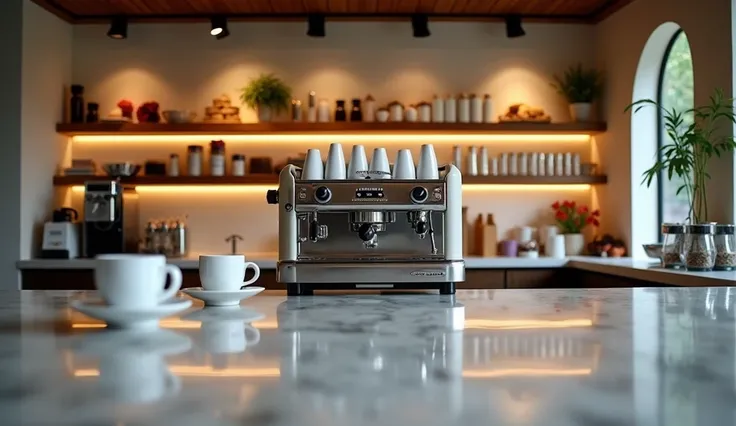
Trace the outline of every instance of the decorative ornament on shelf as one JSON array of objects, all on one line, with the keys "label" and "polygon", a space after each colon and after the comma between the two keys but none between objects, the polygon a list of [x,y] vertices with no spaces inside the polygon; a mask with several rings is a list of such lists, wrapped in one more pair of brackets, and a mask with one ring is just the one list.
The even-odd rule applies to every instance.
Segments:
[{"label": "decorative ornament on shelf", "polygon": [[593,241],[588,244],[588,251],[592,256],[607,257],[622,257],[626,256],[626,247],[623,241],[619,240],[608,234],[606,234],[601,237],[595,237]]},{"label": "decorative ornament on shelf", "polygon": [[248,85],[243,88],[240,97],[242,103],[258,112],[258,118],[260,122],[270,122],[280,112],[287,111],[290,105],[292,97],[292,90],[279,78],[272,74],[262,74],[257,78],[251,80]]},{"label": "decorative ornament on shelf", "polygon": [[674,176],[678,181],[677,195],[684,193],[690,206],[687,220],[692,224],[703,224],[709,221],[706,186],[711,177],[708,171],[709,160],[714,156],[719,157],[724,153],[733,152],[736,147],[736,142],[733,136],[723,135],[723,126],[732,126],[736,121],[733,99],[724,98],[723,93],[720,89],[716,89],[708,105],[692,108],[684,111],[668,110],[657,102],[650,99],[639,100],[627,106],[626,111],[632,110],[636,113],[646,106],[654,106],[660,111],[669,142],[659,148],[658,159],[643,175],[642,183],[649,187],[655,178],[665,172],[668,180],[672,181]]},{"label": "decorative ornament on shelf", "polygon": [[154,101],[146,102],[139,106],[136,112],[136,117],[139,123],[159,123],[161,118],[159,111],[159,104]]},{"label": "decorative ornament on shelf", "polygon": [[594,117],[592,105],[595,100],[601,95],[603,88],[603,73],[595,69],[584,69],[581,63],[576,65],[569,67],[561,77],[556,75],[553,76],[554,81],[549,84],[561,95],[568,101],[571,117],[573,122],[588,122],[592,121]]},{"label": "decorative ornament on shelf", "polygon": [[587,225],[599,226],[600,210],[591,211],[588,206],[584,205],[579,206],[573,201],[564,201],[561,203],[558,201],[551,206],[555,213],[555,218],[561,231],[565,236],[565,253],[569,256],[583,254],[585,247],[584,237],[582,232]]}]

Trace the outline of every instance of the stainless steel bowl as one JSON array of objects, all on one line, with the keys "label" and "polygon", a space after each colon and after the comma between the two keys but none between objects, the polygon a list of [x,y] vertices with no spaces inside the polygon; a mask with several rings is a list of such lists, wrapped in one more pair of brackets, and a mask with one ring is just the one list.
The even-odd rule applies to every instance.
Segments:
[{"label": "stainless steel bowl", "polygon": [[141,169],[140,165],[129,162],[125,162],[121,163],[107,163],[102,165],[103,170],[111,177],[129,177],[137,175]]},{"label": "stainless steel bowl", "polygon": [[657,259],[661,259],[662,254],[663,244],[661,243],[655,243],[651,244],[644,244],[642,245],[646,253],[650,258]]}]

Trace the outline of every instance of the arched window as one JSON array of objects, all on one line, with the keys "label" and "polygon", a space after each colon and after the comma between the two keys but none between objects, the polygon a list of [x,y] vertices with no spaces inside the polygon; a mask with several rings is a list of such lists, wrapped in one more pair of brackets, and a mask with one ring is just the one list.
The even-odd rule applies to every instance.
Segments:
[{"label": "arched window", "polygon": [[[691,52],[687,37],[683,30],[678,30],[671,39],[665,51],[661,68],[658,91],[658,100],[661,106],[669,110],[685,111],[694,107],[694,90],[693,67]],[[674,176],[669,181],[666,171],[658,179],[658,223],[683,223],[687,217],[689,209],[687,199],[684,191],[677,195],[677,190],[682,184],[681,180]],[[658,148],[672,143],[665,131],[662,116],[658,116]],[[693,118],[691,114],[684,117],[685,125],[691,125]]]}]

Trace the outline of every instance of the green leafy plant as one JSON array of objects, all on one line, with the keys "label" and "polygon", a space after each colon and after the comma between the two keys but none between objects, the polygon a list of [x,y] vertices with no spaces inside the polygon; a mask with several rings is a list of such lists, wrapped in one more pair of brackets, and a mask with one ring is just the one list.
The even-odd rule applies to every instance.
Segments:
[{"label": "green leafy plant", "polygon": [[603,73],[595,69],[584,69],[581,63],[568,68],[561,77],[557,75],[553,76],[554,81],[549,84],[570,103],[592,103],[595,99],[599,97],[603,89]]},{"label": "green leafy plant", "polygon": [[[731,125],[736,123],[736,116],[734,112],[734,99],[724,98],[722,90],[717,89],[711,97],[708,105],[693,108],[682,111],[662,107],[659,103],[649,99],[639,100],[626,107],[625,112],[632,110],[636,113],[646,106],[652,106],[658,109],[661,114],[665,131],[670,140],[670,144],[665,144],[659,148],[656,161],[651,168],[644,172],[642,183],[649,187],[657,176],[666,172],[667,179],[672,180],[673,176],[679,177],[683,183],[677,190],[677,195],[684,191],[690,205],[688,219],[692,223],[705,223],[709,217],[707,201],[706,183],[710,178],[707,168],[709,160],[714,156],[719,157],[725,152],[732,152],[736,147],[736,142],[733,136],[725,136],[720,133],[724,122]],[[691,116],[695,119],[688,125],[687,116]]]},{"label": "green leafy plant", "polygon": [[240,97],[242,103],[253,109],[260,107],[267,107],[276,112],[281,112],[287,110],[291,101],[291,88],[284,83],[281,79],[272,74],[261,74],[259,77],[251,80],[248,85],[243,88]]}]

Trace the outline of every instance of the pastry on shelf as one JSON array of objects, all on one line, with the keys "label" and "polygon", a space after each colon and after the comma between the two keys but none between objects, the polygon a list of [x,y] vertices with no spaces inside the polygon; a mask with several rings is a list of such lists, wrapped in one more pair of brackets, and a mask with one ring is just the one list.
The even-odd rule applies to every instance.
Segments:
[{"label": "pastry on shelf", "polygon": [[239,112],[239,107],[232,106],[231,98],[225,94],[213,99],[212,106],[205,107],[205,115],[203,122],[208,123],[228,124],[233,124],[241,123]]},{"label": "pastry on shelf", "polygon": [[499,121],[503,123],[506,122],[524,122],[547,123],[551,123],[551,117],[545,113],[544,108],[534,107],[522,103],[509,106],[507,112],[504,114],[499,116]]}]

